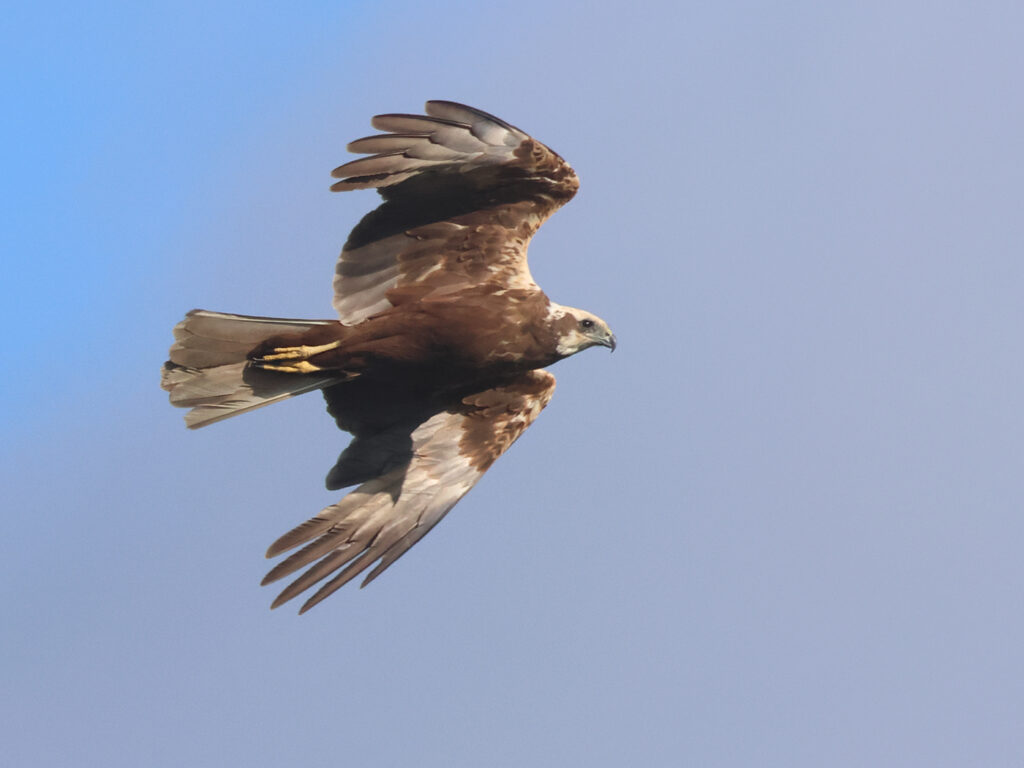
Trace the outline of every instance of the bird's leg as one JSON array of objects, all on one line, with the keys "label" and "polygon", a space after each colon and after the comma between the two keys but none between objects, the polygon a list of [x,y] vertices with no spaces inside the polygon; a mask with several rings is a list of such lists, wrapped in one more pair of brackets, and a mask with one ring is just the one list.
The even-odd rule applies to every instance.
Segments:
[{"label": "bird's leg", "polygon": [[315,346],[306,345],[287,347],[277,347],[270,350],[271,353],[251,360],[254,365],[265,370],[292,373],[310,373],[323,370],[319,367],[309,362],[309,358],[340,347],[341,341],[337,340],[326,344]]},{"label": "bird's leg", "polygon": [[313,373],[322,370],[321,368],[312,364],[305,360],[301,360],[291,364],[271,364],[265,363],[261,360],[252,360],[254,366],[263,370],[288,373]]},{"label": "bird's leg", "polygon": [[284,360],[305,359],[335,349],[341,345],[340,339],[329,343],[317,346],[307,346],[279,347],[272,349],[272,354],[263,355],[260,359],[265,361],[268,360]]}]

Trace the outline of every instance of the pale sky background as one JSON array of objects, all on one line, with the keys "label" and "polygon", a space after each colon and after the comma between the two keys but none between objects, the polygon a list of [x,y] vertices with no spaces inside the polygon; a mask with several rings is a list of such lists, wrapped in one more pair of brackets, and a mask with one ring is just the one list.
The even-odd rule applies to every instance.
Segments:
[{"label": "pale sky background", "polygon": [[[3,185],[2,579],[0,741],[6,765],[39,767],[372,766],[1024,766],[1024,43],[1024,5],[1014,2],[438,2],[26,3],[6,12],[1,42]],[[599,313],[619,334],[618,352],[591,351],[554,367],[560,387],[549,409],[446,520],[368,589],[346,588],[301,618],[294,603],[270,613],[263,550],[280,534],[337,498],[322,481],[345,442],[313,395],[192,433],[157,384],[173,326],[190,307],[254,314],[329,317],[333,261],[351,226],[377,202],[373,193],[329,194],[330,173],[376,112],[417,111],[429,97],[463,101],[499,115],[551,145],[579,170],[583,191],[533,241],[532,270],[552,299]]]}]

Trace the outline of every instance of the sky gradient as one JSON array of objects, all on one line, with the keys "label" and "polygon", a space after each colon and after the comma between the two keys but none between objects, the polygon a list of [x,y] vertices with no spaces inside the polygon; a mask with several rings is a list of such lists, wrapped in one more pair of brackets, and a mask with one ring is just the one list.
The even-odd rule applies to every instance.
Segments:
[{"label": "sky gradient", "polygon": [[[8,15],[0,47],[4,116],[2,319],[8,333],[2,389],[3,591],[0,738],[11,765],[40,766],[781,766],[1019,766],[1024,760],[1024,408],[1024,279],[1022,7],[1011,3],[555,3],[526,1],[482,4],[387,2],[281,4],[23,4]],[[364,591],[348,586],[302,618],[291,604],[270,613],[263,552],[278,535],[338,498],[322,481],[346,441],[312,395],[190,433],[158,384],[173,326],[189,308],[290,317],[329,317],[334,259],[350,228],[377,202],[373,193],[330,194],[330,173],[377,112],[418,111],[427,98],[458,100],[497,114],[547,143],[577,168],[583,189],[533,240],[531,270],[553,300],[596,312],[619,336],[614,356],[594,350],[554,366],[559,391],[537,423],[433,532]]]}]

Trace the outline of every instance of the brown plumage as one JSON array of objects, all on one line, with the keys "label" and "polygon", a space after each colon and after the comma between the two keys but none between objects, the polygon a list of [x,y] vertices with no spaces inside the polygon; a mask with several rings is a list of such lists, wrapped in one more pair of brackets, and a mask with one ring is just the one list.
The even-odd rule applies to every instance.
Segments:
[{"label": "brown plumage", "polygon": [[185,423],[193,429],[291,396],[320,389],[338,426],[354,436],[327,476],[327,488],[359,487],[270,545],[269,558],[300,547],[269,571],[265,584],[306,569],[273,603],[273,608],[331,576],[302,606],[303,613],[378,560],[362,584],[367,584],[431,529],[529,425],[551,398],[556,380],[542,368],[595,344],[614,348],[615,340],[607,324],[592,314],[551,302],[533,281],[525,259],[529,240],[542,223],[577,192],[578,177],[562,158],[520,130],[482,111],[447,101],[429,101],[425,116],[383,115],[373,118],[374,127],[389,133],[352,141],[350,151],[373,154],[335,169],[333,191],[376,188],[385,201],[355,226],[336,265],[334,306],[341,320],[294,320],[230,315],[194,309],[178,326],[161,382],[173,405],[190,408]]}]

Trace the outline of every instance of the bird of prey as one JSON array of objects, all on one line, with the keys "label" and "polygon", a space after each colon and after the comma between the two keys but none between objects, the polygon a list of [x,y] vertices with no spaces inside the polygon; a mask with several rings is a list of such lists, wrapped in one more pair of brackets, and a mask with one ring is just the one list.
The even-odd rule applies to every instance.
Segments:
[{"label": "bird of prey", "polygon": [[305,569],[271,604],[276,607],[331,576],[301,607],[302,614],[377,561],[362,585],[371,581],[432,529],[535,419],[551,398],[556,379],[543,368],[592,346],[616,347],[609,325],[594,314],[550,301],[533,280],[527,264],[527,244],[543,222],[578,191],[578,176],[559,155],[517,128],[485,112],[449,101],[428,101],[423,115],[387,114],[373,117],[372,126],[383,133],[349,143],[348,151],[371,155],[335,168],[333,191],[377,189],[384,201],[354,227],[337,262],[333,303],[340,320],[278,319],[193,310],[174,329],[175,340],[161,377],[174,406],[187,407],[186,426],[196,428],[300,394],[320,389],[339,428],[354,435],[325,479],[328,489],[357,488],[272,543],[267,558],[298,548],[266,574],[264,585]]}]

